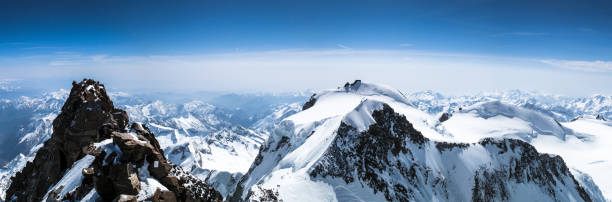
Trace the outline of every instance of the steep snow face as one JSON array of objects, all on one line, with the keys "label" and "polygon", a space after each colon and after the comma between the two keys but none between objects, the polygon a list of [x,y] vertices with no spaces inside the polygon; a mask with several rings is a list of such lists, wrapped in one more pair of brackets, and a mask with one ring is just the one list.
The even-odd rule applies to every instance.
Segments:
[{"label": "steep snow face", "polygon": [[[58,183],[51,187],[44,197],[42,201],[47,201],[48,197],[53,193],[54,194],[53,199],[62,199],[68,193],[73,191],[80,186],[82,182],[84,177],[82,173],[82,170],[89,167],[94,160],[95,156],[87,155],[74,163],[72,167],[66,172]],[[55,194],[54,190],[61,190]]]},{"label": "steep snow face", "polygon": [[[514,140],[502,140],[488,139],[472,144],[443,143],[431,141],[414,128],[404,115],[395,112],[391,106],[383,102],[366,98],[347,114],[328,118],[308,126],[308,130],[292,123],[291,116],[271,137],[261,150],[253,166],[241,181],[232,199],[246,198],[257,200],[275,197],[289,201],[372,201],[395,200],[437,201],[502,200],[521,201],[524,194],[542,201],[566,200],[588,201],[594,198],[601,199],[601,195],[589,196],[588,193],[598,193],[595,187],[587,187],[588,192],[576,182],[561,158],[538,153],[529,144]],[[292,140],[305,138],[296,133],[292,136],[291,132],[303,132],[309,134],[302,142]]]},{"label": "steep snow face", "polygon": [[264,137],[250,129],[247,129],[240,126],[235,126],[218,131],[206,136],[189,136],[181,132],[177,129],[169,129],[159,134],[157,138],[168,159],[210,184],[221,192],[225,196],[231,190],[238,180],[248,169],[255,158],[260,145],[264,141]]},{"label": "steep snow face", "polygon": [[397,112],[406,116],[406,118],[414,124],[415,128],[419,129],[426,136],[432,138],[442,138],[442,135],[432,128],[438,123],[433,117],[413,107],[401,92],[386,86],[377,84],[365,83],[360,82],[359,87],[351,86],[348,88],[341,88],[330,90],[324,90],[315,94],[314,99],[316,100],[314,105],[306,110],[285,119],[298,126],[295,131],[306,128],[313,123],[333,117],[343,116],[354,110],[365,99],[383,102],[393,107]]},{"label": "steep snow face", "polygon": [[588,135],[588,139],[579,139],[572,136],[568,136],[567,140],[563,141],[555,138],[546,137],[535,139],[531,142],[539,151],[561,155],[569,166],[576,169],[574,173],[582,172],[591,176],[593,180],[599,187],[606,198],[612,199],[612,175],[609,174],[612,169],[612,159],[609,154],[612,154],[612,147],[609,146],[612,141],[612,122],[588,118],[582,118],[571,122],[563,123],[562,125],[573,130],[574,132]]},{"label": "steep snow face", "polygon": [[[260,148],[260,153],[249,171],[250,176],[243,178],[243,187],[250,187],[257,183],[261,178],[278,164],[282,167],[292,167],[296,169],[308,168],[314,163],[333,139],[330,135],[338,128],[345,115],[350,113],[366,99],[385,101],[405,110],[415,121],[421,128],[428,128],[434,135],[440,135],[432,130],[429,124],[435,123],[431,117],[409,106],[404,97],[399,91],[380,85],[365,83],[360,83],[357,85],[349,85],[343,88],[325,90],[316,93],[312,98],[314,104],[310,108],[288,117],[282,121],[267,140],[268,147]],[[265,153],[276,153],[279,152],[279,156],[273,155],[261,155]],[[272,144],[279,145],[278,147],[270,148]],[[287,157],[279,163],[281,157]],[[359,114],[355,114],[352,116],[359,116]],[[267,162],[260,166],[262,162]],[[244,190],[245,194],[249,190]]]},{"label": "steep snow face", "polygon": [[[288,201],[368,201],[401,200],[432,201],[504,200],[521,201],[524,194],[542,201],[567,200],[603,200],[596,186],[583,187],[577,183],[561,158],[537,153],[529,144],[514,140],[488,139],[473,144],[436,142],[429,139],[449,139],[447,135],[440,134],[434,128],[437,123],[435,119],[408,104],[399,93],[373,84],[360,83],[359,87],[352,86],[319,92],[308,102],[314,103],[301,112],[287,118],[277,127],[264,144],[249,171],[240,181],[230,200],[250,199],[256,200],[277,198]],[[535,178],[529,176],[545,176]]]},{"label": "steep snow face", "polygon": [[6,190],[10,185],[11,182],[10,177],[21,170],[25,166],[28,161],[32,161],[34,157],[24,156],[23,154],[19,154],[19,156],[15,158],[4,166],[0,171],[0,201],[4,200],[4,198],[6,195]]},{"label": "steep snow face", "polygon": [[252,125],[253,129],[260,133],[268,133],[273,130],[276,125],[282,120],[288,117],[301,111],[301,107],[300,103],[292,103],[288,104],[284,104],[274,108],[273,113],[269,114]]},{"label": "steep snow face", "polygon": [[609,134],[612,134],[609,122],[585,115],[590,118],[579,118],[571,122],[560,123],[540,112],[496,101],[491,101],[464,108],[452,114],[448,120],[441,123],[438,129],[453,136],[448,141],[473,143],[483,138],[494,137],[514,138],[529,142],[539,151],[559,155],[564,159],[567,165],[571,167],[574,174],[584,173],[590,175],[601,190],[606,198],[612,198],[612,177],[608,172],[611,168],[609,155],[612,151],[608,145],[612,142]]},{"label": "steep snow face", "polygon": [[228,112],[215,106],[199,101],[193,101],[178,105],[157,101],[148,104],[126,105],[127,110],[130,115],[134,114],[134,120],[150,125],[150,129],[155,133],[158,140],[168,159],[214,187],[224,196],[230,194],[241,177],[249,168],[256,156],[260,146],[269,135],[269,131],[282,119],[296,113],[299,108],[298,103],[288,104],[281,104],[273,108],[272,112],[266,116],[256,115],[256,117],[264,117],[249,128],[231,123],[231,118],[240,114],[227,114]]},{"label": "steep snow face", "polygon": [[192,101],[179,106],[172,104],[166,104],[162,102],[154,102],[149,104],[126,106],[130,115],[135,113],[136,120],[151,125],[151,130],[157,134],[157,138],[168,159],[210,184],[218,190],[225,196],[233,190],[236,183],[249,168],[256,156],[261,144],[268,136],[268,131],[276,125],[279,120],[293,114],[298,106],[297,104],[290,104],[278,106],[275,111],[256,123],[252,129],[230,123],[223,117],[231,117],[231,115],[223,114],[222,110],[209,104],[198,101]]},{"label": "steep snow face", "polygon": [[447,121],[442,122],[440,128],[453,136],[452,140],[463,142],[476,142],[485,137],[498,137],[517,138],[528,142],[539,135],[545,135],[554,136],[564,141],[567,135],[574,135],[572,131],[564,127],[557,121],[539,112],[523,108],[497,101],[491,101],[477,104],[473,106],[467,107],[454,113]]}]

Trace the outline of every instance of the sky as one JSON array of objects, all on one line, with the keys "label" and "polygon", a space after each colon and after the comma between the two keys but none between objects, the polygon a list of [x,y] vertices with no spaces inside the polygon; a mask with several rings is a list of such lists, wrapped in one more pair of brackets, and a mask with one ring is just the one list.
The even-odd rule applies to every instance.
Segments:
[{"label": "sky", "polygon": [[456,1],[182,1],[19,1],[9,0],[1,2],[0,12],[0,81],[18,81],[27,88],[69,88],[71,81],[86,77],[100,80],[112,89],[134,91],[237,91],[276,92],[311,89],[333,88],[355,79],[390,85],[403,91],[432,90],[455,95],[502,90],[519,89],[566,95],[612,94],[612,1],[488,1],[484,0]]}]

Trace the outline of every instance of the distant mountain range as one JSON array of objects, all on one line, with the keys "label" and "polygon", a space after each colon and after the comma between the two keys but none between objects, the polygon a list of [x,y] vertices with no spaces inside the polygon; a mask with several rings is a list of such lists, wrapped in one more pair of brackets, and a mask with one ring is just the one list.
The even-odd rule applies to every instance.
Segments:
[{"label": "distant mountain range", "polygon": [[[546,95],[515,90],[498,93],[447,97],[431,91],[406,94],[387,86],[359,82],[314,93],[312,105],[302,110],[310,95],[304,93],[272,94],[222,94],[194,96],[206,99],[184,99],[173,97],[166,99],[161,95],[134,95],[126,93],[108,93],[116,107],[125,110],[131,121],[145,124],[155,136],[168,160],[212,186],[226,199],[242,200],[247,199],[311,199],[348,201],[355,200],[437,200],[441,201],[474,200],[520,200],[523,195],[543,199],[601,201],[612,195],[612,181],[606,173],[612,166],[606,153],[611,151],[604,146],[612,141],[604,134],[612,134],[612,96],[597,95],[580,98]],[[0,150],[0,195],[4,197],[12,176],[33,159],[37,151],[52,134],[52,122],[60,112],[69,92],[65,90],[39,95],[15,96],[19,89],[12,89],[9,96],[0,96],[0,148],[13,148]],[[580,151],[587,151],[589,158],[581,158]],[[503,190],[493,193],[486,189]],[[495,179],[491,183],[484,179]]]}]

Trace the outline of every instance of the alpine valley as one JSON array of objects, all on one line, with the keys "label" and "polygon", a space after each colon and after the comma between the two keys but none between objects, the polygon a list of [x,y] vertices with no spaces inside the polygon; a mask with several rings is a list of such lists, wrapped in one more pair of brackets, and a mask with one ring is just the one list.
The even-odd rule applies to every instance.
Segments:
[{"label": "alpine valley", "polygon": [[408,94],[384,85],[356,81],[328,90],[278,94],[246,94],[202,92],[188,94],[113,92],[97,81],[85,79],[74,83],[71,90],[60,90],[46,93],[23,91],[16,87],[0,87],[0,201],[581,201],[610,201],[612,197],[612,158],[612,96],[567,97],[515,90],[464,96],[446,96],[429,90]]}]

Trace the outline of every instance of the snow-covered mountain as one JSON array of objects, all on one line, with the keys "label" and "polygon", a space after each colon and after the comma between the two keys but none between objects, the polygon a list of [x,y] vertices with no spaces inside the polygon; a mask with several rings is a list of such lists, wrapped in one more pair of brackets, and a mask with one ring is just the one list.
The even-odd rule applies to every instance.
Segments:
[{"label": "snow-covered mountain", "polygon": [[73,82],[69,96],[61,108],[61,112],[53,121],[53,132],[39,149],[32,161],[27,162],[25,166],[11,178],[11,183],[6,192],[6,199],[10,201],[140,201],[146,200],[157,201],[219,201],[223,199],[220,193],[213,188],[167,160],[155,137],[146,126],[139,123],[130,123],[126,112],[116,108],[106,92],[105,86],[93,80],[85,79],[80,83]]},{"label": "snow-covered mountain", "polygon": [[[123,106],[134,121],[149,125],[151,130],[156,136],[168,159],[215,187],[223,196],[227,196],[234,188],[236,183],[248,169],[255,158],[260,146],[268,136],[267,130],[272,127],[288,114],[295,113],[295,107],[300,105],[296,103],[290,104],[279,103],[264,109],[259,109],[261,114],[250,112],[246,115],[232,109],[222,108],[200,101],[192,101],[181,104],[170,104],[158,101],[148,103],[127,105]],[[238,123],[245,123],[243,119],[238,119],[233,116],[245,116],[262,117],[255,121],[249,121],[250,126],[243,126]]]},{"label": "snow-covered mountain", "polygon": [[462,96],[445,96],[439,93],[432,91],[424,91],[412,93],[407,97],[410,103],[421,110],[432,114],[436,114],[444,112],[457,111],[459,108],[473,105],[479,103],[491,101],[499,101],[513,105],[541,112],[559,121],[569,121],[578,116],[587,115],[602,116],[609,120],[612,118],[612,96],[598,95],[594,95],[586,97],[574,97],[551,95],[525,91],[515,90],[490,93],[481,93],[476,95]]},{"label": "snow-covered mountain", "polygon": [[24,96],[20,96],[13,99],[0,97],[0,147],[5,148],[9,147],[14,149],[0,151],[0,165],[5,164],[18,154],[21,153],[28,154],[31,148],[41,142],[47,139],[51,131],[51,122],[59,112],[61,107],[67,96],[68,92],[64,90],[45,94],[41,96],[32,97]]},{"label": "snow-covered mountain", "polygon": [[[344,140],[336,140],[341,125],[354,128],[353,135],[367,133],[372,124],[378,123],[372,113],[389,108],[388,115],[397,113],[406,117],[412,128],[426,138],[425,149],[407,148],[408,153],[427,155],[438,153],[435,161],[428,157],[407,161],[404,152],[386,160],[401,160],[397,166],[409,168],[414,164],[422,165],[421,174],[447,178],[450,172],[458,172],[476,179],[475,169],[460,171],[449,170],[466,162],[447,163],[477,148],[496,161],[485,161],[495,165],[489,166],[479,160],[469,163],[491,170],[504,170],[502,165],[522,158],[524,153],[534,154],[528,145],[526,151],[512,151],[507,154],[508,159],[496,159],[495,148],[485,141],[516,145],[500,138],[518,139],[528,143],[538,151],[559,155],[572,176],[558,175],[564,183],[574,178],[594,201],[599,201],[600,191],[608,198],[612,198],[612,180],[607,173],[612,167],[612,161],[606,156],[610,151],[606,145],[612,142],[608,137],[612,133],[611,118],[612,97],[599,95],[581,98],[546,95],[520,91],[512,91],[465,96],[449,97],[430,91],[406,94],[385,86],[363,83],[315,93],[310,100],[304,94],[290,95],[247,95],[235,94],[180,97],[185,95],[170,94],[171,99],[162,99],[162,94],[149,95],[143,94],[109,93],[117,108],[125,110],[132,121],[146,125],[157,138],[166,158],[215,188],[225,197],[232,194],[239,183],[243,192],[251,191],[252,198],[264,197],[298,197],[282,193],[293,192],[286,186],[275,187],[273,177],[281,176],[283,182],[292,183],[313,182],[332,186],[337,200],[353,200],[344,189],[367,194],[376,190],[377,194],[356,195],[368,199],[386,200],[385,192],[367,185],[372,182],[352,176],[365,186],[359,189],[351,183],[327,179],[333,171],[325,161],[337,161],[336,155],[350,155],[354,146],[333,148],[328,145],[350,142],[354,136]],[[0,201],[4,197],[12,176],[34,158],[35,153],[52,134],[52,120],[56,117],[68,95],[66,90],[35,96],[24,96],[12,89],[9,95],[0,91],[0,137],[2,146],[0,152],[3,163],[0,169]],[[281,175],[275,174],[270,170],[291,168],[291,172]],[[389,197],[395,196],[396,192],[388,188]],[[315,168],[320,170],[315,177],[310,176]],[[415,185],[401,184],[409,191]],[[440,149],[438,145],[447,145],[452,149]],[[429,166],[433,161],[445,165]],[[580,197],[579,190],[570,195]],[[554,187],[565,192],[568,188]],[[383,176],[390,173],[374,172]],[[360,159],[351,159],[353,164]],[[277,162],[267,159],[274,157]],[[486,175],[480,170],[479,175]]]},{"label": "snow-covered mountain", "polygon": [[[502,201],[604,201],[603,195],[596,184],[588,176],[579,171],[572,171],[560,156],[541,153],[533,146],[522,140],[522,134],[510,139],[501,138],[508,136],[484,134],[475,142],[471,143],[453,138],[464,134],[448,128],[452,127],[441,125],[439,119],[418,109],[400,92],[389,87],[356,81],[339,88],[316,93],[305,106],[303,111],[284,119],[264,144],[249,171],[240,181],[231,200],[258,200],[281,199],[285,201],[380,201],[388,200],[399,201]],[[533,121],[533,130],[545,136],[566,140],[568,135],[578,138],[586,138],[584,134],[578,134],[535,111],[497,102],[478,105],[468,109],[486,120],[501,115],[520,123]],[[452,123],[458,115],[453,114],[450,119],[441,124]],[[503,124],[488,126],[505,130]]]},{"label": "snow-covered mountain", "polygon": [[[225,195],[228,189],[233,189],[232,181],[237,181],[248,168],[255,157],[260,145],[267,137],[267,130],[289,113],[296,113],[298,104],[285,103],[305,99],[299,95],[291,95],[265,96],[264,100],[261,95],[231,95],[244,100],[259,100],[254,104],[245,102],[219,107],[201,100],[189,100],[182,102],[176,102],[147,99],[148,95],[140,97],[125,93],[108,93],[118,108],[126,110],[131,121],[146,124],[157,137],[166,157],[176,164],[191,172],[202,180],[206,180]],[[69,93],[66,89],[38,96],[3,96],[0,106],[1,126],[0,135],[2,147],[11,149],[0,149],[0,157],[3,161],[0,168],[0,200],[4,199],[6,189],[10,184],[10,177],[23,168],[27,161],[31,161],[39,148],[52,134],[52,122],[59,112]],[[226,101],[230,98],[216,99],[210,102]],[[245,111],[239,108],[257,108],[257,110]],[[251,117],[252,120],[240,118],[235,117]]]},{"label": "snow-covered mountain", "polygon": [[5,192],[11,182],[10,177],[23,168],[27,161],[32,161],[36,152],[51,135],[52,131],[52,122],[59,113],[61,109],[62,103],[66,100],[68,92],[64,89],[56,92],[48,93],[38,97],[19,96],[12,99],[8,96],[0,99],[0,149],[0,180],[0,200],[4,200]]},{"label": "snow-covered mountain", "polygon": [[583,173],[588,174],[603,192],[606,197],[610,198],[612,193],[612,177],[608,171],[612,169],[612,163],[608,154],[612,153],[612,149],[608,146],[612,141],[612,127],[612,123],[596,116],[584,116],[568,122],[560,122],[541,112],[497,101],[477,103],[472,106],[463,108],[448,115],[449,118],[436,127],[447,135],[443,139],[447,141],[472,143],[488,137],[494,137],[519,139],[528,142],[541,152],[560,155],[577,176]]}]

